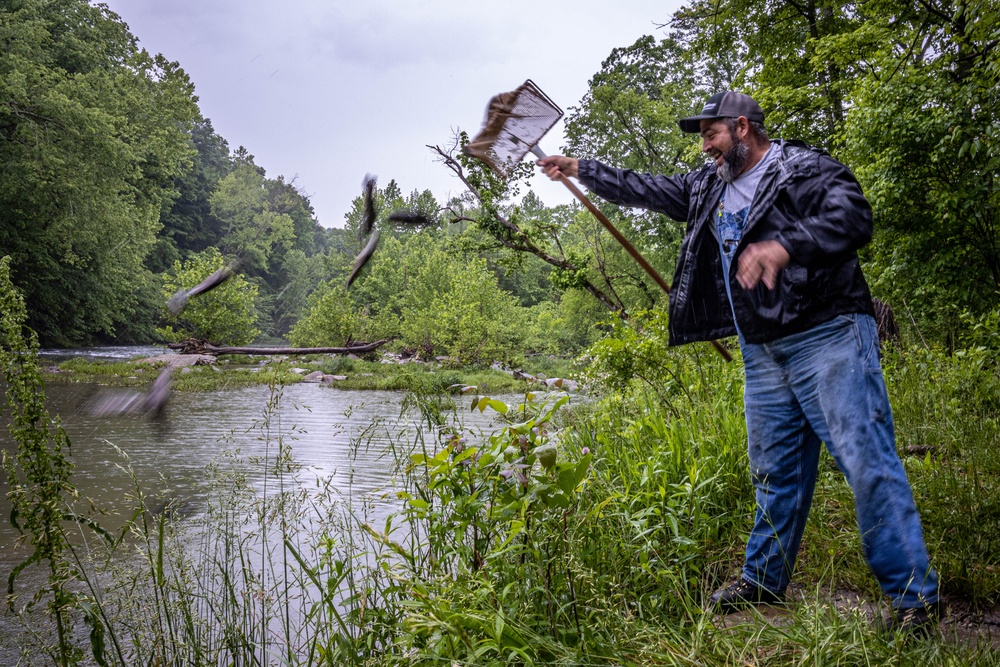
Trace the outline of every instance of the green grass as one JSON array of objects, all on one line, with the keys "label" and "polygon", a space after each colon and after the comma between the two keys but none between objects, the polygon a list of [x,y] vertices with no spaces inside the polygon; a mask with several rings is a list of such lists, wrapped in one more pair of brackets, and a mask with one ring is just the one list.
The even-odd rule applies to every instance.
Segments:
[{"label": "green grass", "polygon": [[[753,507],[745,454],[738,367],[686,357],[675,370],[676,394],[652,395],[639,382],[633,390],[561,414],[560,455],[572,461],[589,451],[593,468],[569,505],[544,503],[545,489],[556,479],[537,468],[524,489],[524,498],[535,498],[514,517],[501,521],[488,475],[476,476],[477,465],[441,474],[442,461],[425,470],[411,467],[413,495],[422,501],[407,515],[421,535],[436,536],[435,559],[421,559],[427,544],[404,556],[393,577],[406,591],[396,603],[405,609],[406,624],[396,641],[411,662],[390,653],[383,664],[503,664],[505,655],[521,664],[680,665],[766,664],[771,665],[1000,665],[1000,649],[948,624],[940,636],[924,641],[880,634],[872,620],[888,608],[861,556],[850,493],[828,455],[823,459],[815,504],[798,567],[794,602],[784,612],[722,620],[704,611],[707,594],[736,575]],[[930,356],[938,373],[929,379],[921,368],[926,359],[902,355],[887,362],[901,432],[951,432],[940,445],[963,460],[950,472],[931,458],[905,457],[945,595],[950,602],[992,609],[999,591],[994,578],[1000,517],[976,509],[994,506],[1000,494],[992,481],[997,460],[995,370],[962,357]],[[831,591],[847,588],[856,592],[865,609],[835,605]],[[492,494],[480,513],[470,512],[472,497],[460,489]],[[969,427],[954,428],[959,417],[942,407],[950,404],[975,420]],[[961,531],[968,534],[951,541],[942,538]],[[454,461],[465,452],[455,449],[448,456]],[[990,483],[977,478],[988,472]]]},{"label": "green grass", "polygon": [[523,391],[530,383],[496,370],[467,367],[450,369],[437,364],[395,364],[354,360],[350,366],[341,361],[319,363],[319,370],[332,375],[347,375],[346,379],[335,381],[333,387],[354,390],[404,390],[423,394],[440,392],[446,394],[453,385],[477,386],[479,393],[507,393]]},{"label": "green grass", "polygon": [[163,365],[158,365],[125,361],[111,362],[90,360],[82,358],[76,358],[59,364],[57,373],[45,370],[44,374],[47,379],[59,381],[84,382],[94,382],[107,385],[137,387],[142,386],[153,381],[160,371]]},{"label": "green grass", "polygon": [[[600,399],[563,405],[556,395],[539,392],[538,402],[508,406],[486,400],[478,407],[503,413],[506,426],[480,442],[466,442],[456,429],[458,419],[434,393],[452,384],[479,384],[477,394],[506,393],[501,373],[335,359],[314,361],[324,372],[358,377],[359,388],[408,388],[427,428],[393,444],[403,510],[385,524],[371,525],[355,515],[346,499],[298,489],[291,441],[270,424],[283,378],[265,369],[275,394],[255,429],[274,446],[263,460],[224,459],[213,473],[219,481],[204,524],[135,521],[132,539],[147,566],[111,554],[98,578],[124,581],[115,594],[92,594],[104,624],[109,664],[478,665],[1000,665],[1000,649],[953,623],[929,640],[883,636],[871,621],[887,606],[862,558],[850,492],[829,456],[823,456],[815,499],[796,573],[793,601],[786,610],[724,619],[705,612],[707,594],[737,574],[753,508],[743,425],[741,368],[696,349],[627,358],[624,346],[591,376],[615,386]],[[977,611],[994,610],[1000,598],[1000,371],[985,350],[952,355],[908,349],[886,354],[885,367],[901,450],[947,601]],[[272,491],[263,497],[246,484],[246,465],[260,465]],[[852,590],[864,607],[837,605],[830,591]],[[188,377],[233,375],[200,368]],[[614,363],[623,363],[634,379],[615,375]]]}]

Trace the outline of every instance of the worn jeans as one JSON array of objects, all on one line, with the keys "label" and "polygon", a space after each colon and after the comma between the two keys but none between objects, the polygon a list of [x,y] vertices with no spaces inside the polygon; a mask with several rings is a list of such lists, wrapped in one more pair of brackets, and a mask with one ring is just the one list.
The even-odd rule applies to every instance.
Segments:
[{"label": "worn jeans", "polygon": [[853,491],[864,557],[895,608],[911,608],[938,601],[938,575],[931,569],[919,519],[905,471],[896,452],[893,420],[880,364],[875,320],[866,314],[842,315],[807,331],[764,344],[740,343],[746,371],[745,403],[751,473],[756,492],[757,509],[754,527],[747,544],[743,578],[772,592],[782,594],[791,577],[815,487],[821,443],[825,444]]}]

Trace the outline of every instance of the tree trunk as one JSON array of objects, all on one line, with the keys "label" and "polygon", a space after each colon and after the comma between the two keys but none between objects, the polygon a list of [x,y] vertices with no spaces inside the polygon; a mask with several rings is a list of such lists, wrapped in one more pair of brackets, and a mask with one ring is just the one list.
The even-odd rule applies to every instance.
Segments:
[{"label": "tree trunk", "polygon": [[178,343],[167,344],[168,349],[178,350],[179,354],[206,354],[210,355],[231,354],[256,354],[267,355],[290,354],[366,354],[374,351],[389,341],[389,339],[380,340],[373,343],[355,345],[344,347],[286,348],[244,347],[223,347],[215,346],[206,341],[192,338]]}]

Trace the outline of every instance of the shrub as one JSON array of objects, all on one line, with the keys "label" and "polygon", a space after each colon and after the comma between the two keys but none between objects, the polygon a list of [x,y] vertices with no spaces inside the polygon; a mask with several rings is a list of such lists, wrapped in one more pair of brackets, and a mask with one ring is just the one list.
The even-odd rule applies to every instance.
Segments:
[{"label": "shrub", "polygon": [[[255,304],[259,289],[239,274],[235,274],[218,287],[189,299],[181,313],[176,316],[164,309],[165,326],[156,330],[157,334],[167,341],[177,341],[192,337],[204,339],[218,345],[244,345],[250,343],[261,333],[256,326],[258,315]],[[165,275],[164,296],[168,300],[180,290],[189,290],[225,265],[225,260],[216,248],[212,247],[182,263],[175,262],[171,273]]]},{"label": "shrub", "polygon": [[320,286],[309,298],[308,313],[291,328],[287,338],[294,347],[324,347],[343,346],[352,338],[356,339],[361,318],[353,309],[346,288],[329,281]]},{"label": "shrub", "polygon": [[476,259],[465,261],[440,251],[430,255],[414,276],[406,297],[402,314],[402,340],[405,345],[434,354],[452,356],[465,363],[477,363],[493,361],[514,362],[518,360],[525,332],[523,309],[517,307],[512,296],[498,287],[495,275],[486,268],[485,260]]}]

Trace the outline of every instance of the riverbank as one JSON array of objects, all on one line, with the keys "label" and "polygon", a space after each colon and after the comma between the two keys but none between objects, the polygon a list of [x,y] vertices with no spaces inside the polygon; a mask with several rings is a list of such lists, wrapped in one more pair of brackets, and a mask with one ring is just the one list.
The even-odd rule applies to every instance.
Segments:
[{"label": "riverbank", "polygon": [[[288,651],[289,664],[391,664],[784,665],[882,664],[913,665],[1000,665],[996,626],[1000,586],[1000,372],[985,349],[951,355],[917,348],[886,351],[883,361],[896,422],[899,449],[917,501],[932,561],[940,574],[947,615],[928,638],[885,635],[876,622],[889,611],[863,559],[849,488],[830,456],[823,454],[812,509],[787,606],[720,618],[707,610],[707,595],[737,576],[754,502],[748,476],[742,407],[742,368],[695,349],[675,351],[649,346],[642,355],[614,347],[596,354],[588,376],[597,378],[599,398],[583,404],[565,403],[556,391],[531,404],[484,399],[478,405],[497,416],[496,429],[466,438],[456,422],[469,408],[442,413],[431,396],[416,397],[422,428],[385,444],[380,465],[396,474],[378,497],[399,503],[391,518],[351,513],[336,527],[313,523],[315,498],[280,494],[219,498],[225,513],[203,527],[211,545],[235,545],[244,551],[211,556],[213,584],[187,583],[179,595],[155,574],[143,585],[164,587],[160,597],[178,604],[158,611],[173,624],[190,615],[207,614],[209,627],[227,630],[204,640],[195,632],[169,647],[198,647],[204,654],[241,662],[265,661],[270,649]],[[284,464],[301,445],[270,430],[276,422],[260,399],[263,456],[254,456],[271,489],[285,489]],[[294,373],[300,390],[305,379],[298,371],[367,373],[357,359],[306,369],[302,359],[284,359],[245,369],[194,368],[185,376]],[[247,521],[257,535],[280,530],[267,563],[270,589],[226,567],[258,558],[260,547],[241,540]],[[436,383],[451,370],[440,361],[424,375]],[[199,601],[218,596],[234,605],[201,609]],[[118,629],[145,626],[126,614]],[[137,653],[145,649],[144,637],[124,643]],[[174,561],[175,571],[206,565]],[[334,516],[335,507],[323,507],[319,517]],[[158,544],[155,529],[146,543]]]},{"label": "riverbank", "polygon": [[411,391],[421,393],[445,393],[458,386],[475,386],[478,393],[489,394],[517,393],[550,386],[556,378],[573,382],[579,367],[571,360],[540,356],[529,359],[523,368],[509,369],[495,365],[491,367],[464,366],[448,358],[425,360],[388,353],[376,353],[369,359],[336,355],[222,355],[218,356],[166,354],[138,357],[126,361],[80,357],[43,367],[43,374],[47,381],[64,382],[91,382],[110,386],[139,388],[149,386],[165,365],[179,366],[174,375],[174,389],[178,391],[215,391],[278,383],[314,382],[346,390]]}]

